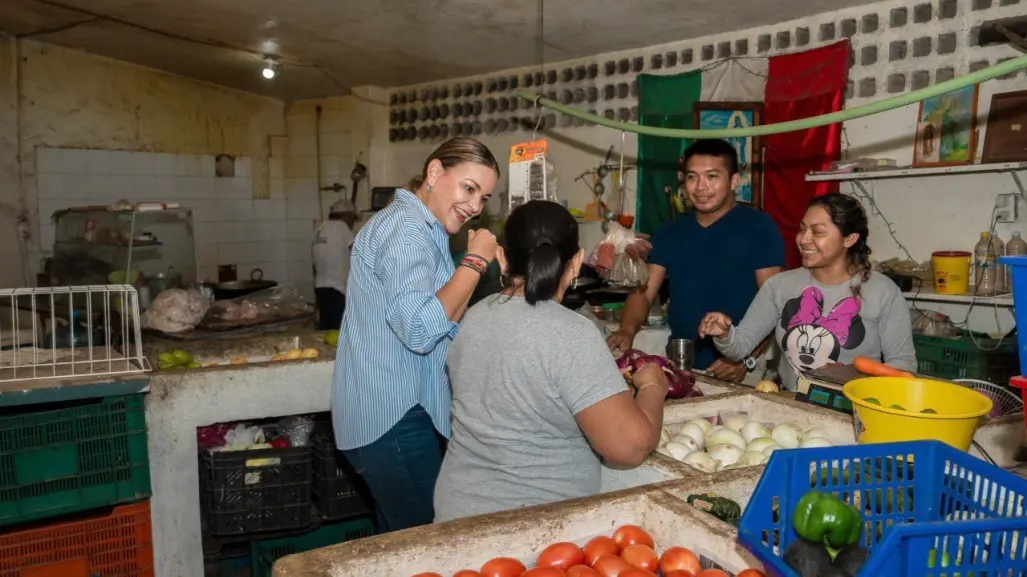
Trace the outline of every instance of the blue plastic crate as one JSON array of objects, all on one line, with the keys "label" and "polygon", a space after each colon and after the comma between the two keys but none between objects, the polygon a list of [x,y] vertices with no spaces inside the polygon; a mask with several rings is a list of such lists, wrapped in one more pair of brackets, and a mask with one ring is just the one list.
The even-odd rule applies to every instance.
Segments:
[{"label": "blue plastic crate", "polygon": [[[831,493],[855,506],[864,516],[864,528],[860,543],[873,552],[859,575],[881,577],[934,577],[1027,575],[1027,481],[938,441],[857,445],[816,449],[780,450],[773,453],[739,524],[739,539],[764,565],[768,576],[797,577],[780,556],[798,538],[791,524],[791,512],[800,498],[810,490]],[[947,552],[950,565],[942,569],[941,562]]]}]

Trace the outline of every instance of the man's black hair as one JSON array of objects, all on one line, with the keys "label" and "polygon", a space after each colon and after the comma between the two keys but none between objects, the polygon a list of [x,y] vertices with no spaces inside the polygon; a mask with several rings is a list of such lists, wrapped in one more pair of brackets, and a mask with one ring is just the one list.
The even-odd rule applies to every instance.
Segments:
[{"label": "man's black hair", "polygon": [[685,173],[688,160],[694,156],[710,156],[719,157],[723,160],[728,171],[728,175],[732,176],[738,172],[738,157],[736,149],[727,141],[722,139],[695,140],[685,151],[681,161],[680,170]]}]

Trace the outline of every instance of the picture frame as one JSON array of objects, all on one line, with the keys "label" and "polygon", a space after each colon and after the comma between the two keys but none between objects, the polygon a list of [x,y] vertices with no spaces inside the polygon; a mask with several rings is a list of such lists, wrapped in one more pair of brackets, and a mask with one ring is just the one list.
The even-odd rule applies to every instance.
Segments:
[{"label": "picture frame", "polygon": [[[763,102],[696,102],[693,107],[693,126],[698,129],[718,129],[762,125]],[[740,182],[735,191],[736,202],[759,208],[762,206],[763,165],[761,137],[757,136],[724,139],[734,146],[738,150]]]},{"label": "picture frame", "polygon": [[1027,90],[993,94],[987,118],[982,157],[982,163],[1017,162],[1027,161]]},{"label": "picture frame", "polygon": [[921,102],[919,106],[914,142],[913,167],[927,167],[965,165],[973,162],[977,143],[976,118],[979,89],[978,85],[972,85]]}]

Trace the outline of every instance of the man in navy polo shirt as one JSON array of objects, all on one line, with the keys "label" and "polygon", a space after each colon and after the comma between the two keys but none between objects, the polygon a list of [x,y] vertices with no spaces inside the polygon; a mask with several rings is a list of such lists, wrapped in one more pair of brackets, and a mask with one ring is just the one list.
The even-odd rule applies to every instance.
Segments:
[{"label": "man in navy polo shirt", "polygon": [[710,339],[698,340],[698,329],[702,318],[708,311],[722,311],[731,318],[742,318],[762,284],[773,275],[783,270],[785,255],[783,240],[773,220],[766,214],[748,206],[736,204],[734,190],[739,182],[737,151],[725,140],[698,140],[686,149],[683,159],[684,185],[692,208],[690,212],[663,226],[651,239],[653,247],[648,259],[649,282],[629,297],[623,309],[619,330],[607,338],[611,349],[626,350],[631,347],[635,334],[645,323],[653,301],[665,280],[669,283],[669,319],[672,338],[690,339],[696,342],[694,368],[707,371],[717,378],[739,382],[756,366],[752,358],[761,352],[762,347],[740,362],[731,362],[720,355]]}]

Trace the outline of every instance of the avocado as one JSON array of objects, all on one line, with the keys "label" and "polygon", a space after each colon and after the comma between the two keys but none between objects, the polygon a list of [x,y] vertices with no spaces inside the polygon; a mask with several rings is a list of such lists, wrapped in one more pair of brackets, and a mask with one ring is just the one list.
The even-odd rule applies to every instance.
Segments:
[{"label": "avocado", "polygon": [[929,408],[927,408],[920,411],[923,414],[937,414],[937,411],[934,410]]},{"label": "avocado", "polygon": [[783,556],[784,562],[801,577],[828,577],[833,574],[837,577],[843,577],[844,574],[839,575],[837,570],[833,568],[831,558],[825,547],[821,544],[799,539],[787,547]]},{"label": "avocado", "polygon": [[858,545],[855,545],[844,549],[838,553],[833,562],[833,567],[837,569],[844,575],[848,577],[856,577],[862,567],[866,562],[870,555],[869,551]]},{"label": "avocado", "polygon": [[881,404],[879,400],[873,397],[868,397],[864,399],[864,401],[870,404],[876,405],[880,406]]},{"label": "avocado", "polygon": [[889,407],[890,408],[896,410],[902,411],[906,411],[906,409],[902,406],[898,404],[894,404]]}]

